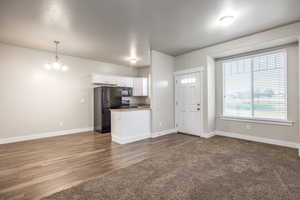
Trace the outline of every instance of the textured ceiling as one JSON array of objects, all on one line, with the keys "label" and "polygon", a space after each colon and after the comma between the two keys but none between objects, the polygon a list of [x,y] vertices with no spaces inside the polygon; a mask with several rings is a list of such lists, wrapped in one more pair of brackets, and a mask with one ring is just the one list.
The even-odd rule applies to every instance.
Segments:
[{"label": "textured ceiling", "polygon": [[[157,50],[172,55],[177,55],[195,49],[214,44],[295,21],[300,20],[300,0],[294,0],[167,0],[36,0],[0,0],[0,41],[7,43],[33,48],[53,51],[54,47],[52,41],[58,40],[62,41],[61,51],[65,54],[125,65],[129,65],[128,57],[136,56],[140,59],[136,66],[144,66],[150,64],[150,49]],[[220,25],[217,20],[223,15],[235,15],[234,23],[226,27]]]}]

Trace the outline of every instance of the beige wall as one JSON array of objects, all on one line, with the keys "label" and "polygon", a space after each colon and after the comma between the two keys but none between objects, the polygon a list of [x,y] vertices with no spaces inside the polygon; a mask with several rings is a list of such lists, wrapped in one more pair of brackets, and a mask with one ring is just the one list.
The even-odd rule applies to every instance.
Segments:
[{"label": "beige wall", "polygon": [[152,87],[151,103],[152,111],[152,132],[156,132],[173,129],[175,128],[174,115],[174,78],[173,74],[174,70],[174,57],[166,55],[156,51],[152,51],[152,67],[151,65]]},{"label": "beige wall", "polygon": [[[209,100],[215,94],[213,93],[220,95],[220,91],[215,91],[210,80],[212,80],[211,72],[213,69],[211,59],[234,55],[251,51],[273,47],[298,41],[300,37],[300,22],[277,28],[245,37],[223,43],[198,50],[190,52],[175,58],[175,70],[177,71],[195,67],[203,66],[205,68],[204,77],[204,114],[204,128],[206,132],[209,132],[214,123],[214,115],[215,115],[213,107],[217,105],[215,103]],[[232,131],[236,130],[237,133],[242,132],[241,134],[250,135],[257,134],[257,136],[271,139],[275,139],[288,141],[299,142],[299,129],[297,130],[299,122],[298,118],[294,113],[292,117],[296,122],[294,127],[280,127],[269,125],[261,125],[259,129],[257,125],[253,125],[251,130],[243,131],[246,123],[241,123],[229,121],[223,122],[218,121],[217,126],[218,130]],[[291,80],[294,84],[290,84],[289,93],[297,97],[299,96],[299,87],[300,82],[296,80]],[[292,63],[291,74],[293,76],[297,76],[294,74],[298,73],[299,65],[299,57],[298,62]],[[294,47],[291,51],[292,59],[295,59],[297,52]],[[300,104],[299,100],[294,98],[292,104]],[[296,105],[291,107],[297,110]],[[271,132],[276,129],[276,133]],[[219,89],[219,85],[215,87]],[[299,108],[297,114],[300,110]]]},{"label": "beige wall", "polygon": [[[296,122],[294,126],[286,126],[263,124],[251,123],[232,121],[217,119],[216,128],[218,130],[229,132],[238,133],[252,136],[269,138],[286,141],[294,142],[299,141],[298,126],[298,89],[299,91],[298,82],[298,43],[282,47],[287,50],[288,72],[288,120]],[[222,67],[221,61],[217,62],[216,69],[216,84],[217,96],[216,100],[217,104],[217,116],[222,116],[222,103],[223,97],[222,90],[223,86]]]},{"label": "beige wall", "polygon": [[138,76],[141,77],[148,77],[151,71],[150,68],[150,66],[146,66],[148,67],[139,67],[137,68],[138,72]]},{"label": "beige wall", "polygon": [[93,127],[93,111],[92,90],[88,78],[91,73],[111,74],[129,76],[137,76],[137,70],[133,68],[67,56],[61,56],[62,62],[69,66],[70,70],[66,72],[46,71],[43,66],[48,62],[52,62],[54,58],[54,54],[47,52],[0,44],[0,120],[1,126],[0,139],[5,138],[29,135],[55,131]]}]

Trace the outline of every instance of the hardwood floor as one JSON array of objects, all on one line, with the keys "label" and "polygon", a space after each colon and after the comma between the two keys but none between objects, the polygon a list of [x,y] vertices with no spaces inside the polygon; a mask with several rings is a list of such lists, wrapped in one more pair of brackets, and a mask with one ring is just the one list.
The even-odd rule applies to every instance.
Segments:
[{"label": "hardwood floor", "polygon": [[155,155],[169,147],[176,146],[195,139],[195,137],[181,134],[173,134],[153,139],[149,139],[134,143],[125,145],[121,145],[111,142],[110,134],[96,134],[91,132],[64,136],[9,144],[0,145],[0,199],[29,199],[38,199],[89,179],[94,178],[107,172],[134,164]]}]

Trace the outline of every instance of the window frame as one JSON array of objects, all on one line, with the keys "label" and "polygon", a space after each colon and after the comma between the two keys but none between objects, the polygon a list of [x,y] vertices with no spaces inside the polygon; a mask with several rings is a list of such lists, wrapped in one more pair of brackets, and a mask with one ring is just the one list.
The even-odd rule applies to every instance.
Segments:
[{"label": "window frame", "polygon": [[[226,120],[232,120],[249,122],[253,122],[257,121],[261,123],[275,124],[282,125],[292,125],[293,122],[289,121],[288,118],[288,112],[289,108],[288,103],[288,70],[287,49],[280,49],[276,50],[273,50],[255,54],[228,59],[221,61],[222,67],[222,99],[222,116],[219,118]],[[286,82],[285,89],[286,116],[286,118],[284,119],[272,118],[262,118],[254,117],[254,97],[253,99],[254,93],[254,79],[253,72],[254,74],[253,67],[253,58],[255,57],[273,54],[275,53],[283,53],[283,61],[285,65],[284,74]],[[225,86],[226,88],[225,80],[225,76],[224,63],[229,62],[242,60],[247,59],[251,58],[249,59],[251,59],[251,109],[252,117],[251,117],[229,116],[224,114],[225,96]]]}]

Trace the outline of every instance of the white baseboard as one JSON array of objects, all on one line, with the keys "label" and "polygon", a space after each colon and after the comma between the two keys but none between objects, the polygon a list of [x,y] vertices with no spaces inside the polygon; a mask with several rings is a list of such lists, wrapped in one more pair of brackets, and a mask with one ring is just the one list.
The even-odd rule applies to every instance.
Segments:
[{"label": "white baseboard", "polygon": [[207,139],[212,137],[215,136],[215,132],[210,132],[208,133],[202,133],[200,136],[200,137],[205,138]]},{"label": "white baseboard", "polygon": [[167,129],[169,130],[165,130],[157,132],[153,132],[151,135],[152,138],[154,138],[169,134],[176,133],[179,131],[176,129]]},{"label": "white baseboard", "polygon": [[[265,138],[253,136],[246,135],[235,133],[220,131],[215,131],[215,135],[230,137],[235,138],[251,141],[259,142],[264,143],[270,144],[287,147],[294,148],[298,149],[300,152],[300,144],[298,143],[291,142],[279,140]],[[300,154],[299,155],[300,157]]]},{"label": "white baseboard", "polygon": [[93,131],[93,128],[91,127],[87,128],[82,128],[67,130],[51,132],[37,134],[24,136],[15,137],[0,139],[0,144],[3,144],[12,143],[24,141],[31,140],[39,139],[51,137],[58,136],[66,135],[80,133],[84,132]]},{"label": "white baseboard", "polygon": [[142,134],[141,136],[135,137],[131,137],[121,138],[114,135],[111,135],[112,139],[112,141],[117,143],[120,144],[126,144],[134,142],[145,139],[150,138],[151,134],[150,136],[150,133],[145,133],[147,134]]}]

